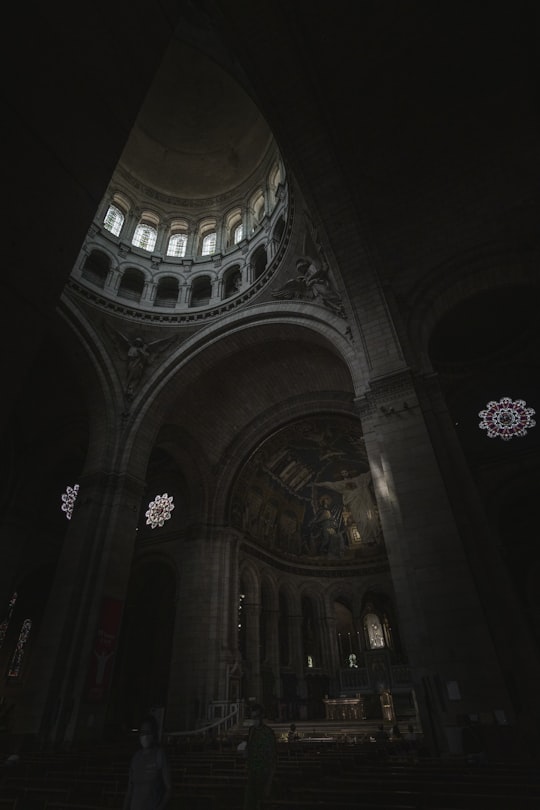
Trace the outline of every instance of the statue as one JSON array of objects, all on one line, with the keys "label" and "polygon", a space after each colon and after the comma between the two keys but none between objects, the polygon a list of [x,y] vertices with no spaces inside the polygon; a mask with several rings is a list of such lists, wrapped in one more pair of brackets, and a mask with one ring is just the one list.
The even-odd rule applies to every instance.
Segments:
[{"label": "statue", "polygon": [[161,354],[167,346],[171,345],[176,339],[176,335],[169,337],[148,341],[140,335],[129,337],[113,327],[106,327],[112,336],[118,349],[124,353],[126,363],[126,367],[124,388],[126,400],[129,402],[133,399],[148,366],[157,354]]},{"label": "statue", "polygon": [[345,317],[345,312],[339,296],[332,288],[327,268],[319,267],[310,257],[301,257],[296,262],[297,276],[289,281],[280,289],[272,293],[273,297],[284,300],[299,299],[316,301],[327,307],[341,317]]}]

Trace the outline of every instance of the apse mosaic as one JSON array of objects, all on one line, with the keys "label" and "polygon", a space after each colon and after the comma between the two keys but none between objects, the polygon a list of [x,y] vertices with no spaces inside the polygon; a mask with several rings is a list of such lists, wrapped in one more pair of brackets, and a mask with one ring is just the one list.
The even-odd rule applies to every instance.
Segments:
[{"label": "apse mosaic", "polygon": [[527,435],[527,430],[535,426],[534,416],[535,410],[527,406],[525,401],[521,399],[512,400],[508,397],[503,397],[498,401],[489,401],[484,409],[479,412],[480,419],[479,428],[487,431],[488,438],[500,438],[504,441],[508,441],[515,437],[523,437]]},{"label": "apse mosaic", "polygon": [[370,472],[359,423],[340,418],[315,418],[296,422],[276,433],[257,450],[245,466],[236,485],[232,502],[231,522],[261,546],[288,556],[339,559],[351,558],[382,549],[382,533]]}]

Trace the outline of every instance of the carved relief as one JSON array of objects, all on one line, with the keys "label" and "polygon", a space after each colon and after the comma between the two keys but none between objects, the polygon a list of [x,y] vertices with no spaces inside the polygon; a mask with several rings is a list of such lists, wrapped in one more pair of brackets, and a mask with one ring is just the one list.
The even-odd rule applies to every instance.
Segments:
[{"label": "carved relief", "polygon": [[127,404],[133,399],[143,379],[149,365],[155,361],[160,355],[178,339],[176,335],[165,338],[161,338],[149,341],[140,332],[135,334],[124,334],[115,328],[107,325],[107,331],[113,339],[117,349],[123,357],[125,362],[124,381],[124,391]]},{"label": "carved relief", "polygon": [[297,275],[288,281],[279,289],[271,293],[273,298],[284,300],[298,299],[317,302],[328,308],[340,317],[345,318],[345,312],[340,297],[333,287],[329,275],[328,268],[308,257],[304,256],[297,259],[296,264]]}]

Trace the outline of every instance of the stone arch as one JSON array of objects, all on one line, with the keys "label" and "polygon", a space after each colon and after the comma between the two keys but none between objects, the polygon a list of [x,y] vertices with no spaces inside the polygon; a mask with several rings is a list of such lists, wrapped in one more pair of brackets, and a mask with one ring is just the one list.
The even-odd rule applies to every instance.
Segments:
[{"label": "stone arch", "polygon": [[532,285],[539,286],[535,269],[538,263],[538,256],[526,255],[519,255],[504,246],[489,245],[478,250],[458,255],[431,271],[418,286],[410,302],[407,324],[407,332],[414,351],[422,369],[432,370],[427,350],[430,336],[438,320],[455,305],[472,295],[487,290],[506,286],[510,278],[514,284]]},{"label": "stone arch", "polygon": [[129,266],[125,269],[120,279],[117,293],[119,297],[136,302],[140,301],[143,294],[145,283],[145,274],[141,269]]},{"label": "stone arch", "polygon": [[91,249],[84,260],[81,271],[81,277],[101,288],[105,286],[113,261],[108,251],[97,247]]}]

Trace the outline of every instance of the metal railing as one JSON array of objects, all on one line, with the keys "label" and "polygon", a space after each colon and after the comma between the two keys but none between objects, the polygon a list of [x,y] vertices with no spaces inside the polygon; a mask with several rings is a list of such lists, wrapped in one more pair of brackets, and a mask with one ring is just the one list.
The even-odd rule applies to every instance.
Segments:
[{"label": "metal railing", "polygon": [[170,743],[179,738],[188,738],[200,735],[202,736],[211,735],[218,737],[229,731],[241,722],[240,703],[231,705],[231,710],[226,716],[218,718],[212,722],[188,731],[165,731],[163,735],[165,742]]}]

